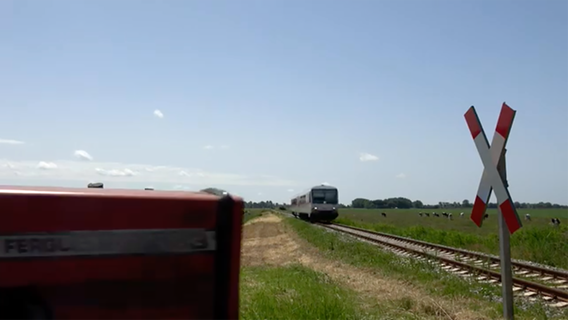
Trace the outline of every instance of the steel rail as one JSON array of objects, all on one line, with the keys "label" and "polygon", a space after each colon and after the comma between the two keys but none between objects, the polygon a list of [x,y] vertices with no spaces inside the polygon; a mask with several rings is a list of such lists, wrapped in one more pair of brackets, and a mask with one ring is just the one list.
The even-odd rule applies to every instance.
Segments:
[{"label": "steel rail", "polygon": [[[322,224],[318,223],[320,226],[347,234],[372,242],[382,245],[398,249],[403,251],[410,252],[423,257],[438,260],[447,264],[468,270],[473,273],[485,275],[501,282],[501,275],[497,272],[483,268],[478,267],[451,259],[441,257],[405,246],[382,241],[378,239],[333,227],[333,224]],[[513,277],[513,283],[525,290],[532,291],[551,298],[563,301],[568,302],[568,292],[530,281]],[[382,234],[377,234],[363,229],[352,227],[347,227],[347,229],[352,229],[376,235],[383,236]],[[335,224],[336,225],[342,227],[346,227],[343,225]]]},{"label": "steel rail", "polygon": [[[493,263],[500,264],[500,259],[497,257],[481,253],[468,251],[461,249],[427,242],[410,238],[374,231],[332,222],[332,225],[336,225],[342,227],[385,237],[401,241],[405,241],[413,244],[417,244],[453,253],[459,253],[465,256],[474,257],[483,260],[489,260]],[[522,269],[526,269],[544,275],[550,275],[556,277],[554,278],[568,279],[568,272],[564,272],[557,270],[535,266],[525,263],[512,261],[512,266]]]}]

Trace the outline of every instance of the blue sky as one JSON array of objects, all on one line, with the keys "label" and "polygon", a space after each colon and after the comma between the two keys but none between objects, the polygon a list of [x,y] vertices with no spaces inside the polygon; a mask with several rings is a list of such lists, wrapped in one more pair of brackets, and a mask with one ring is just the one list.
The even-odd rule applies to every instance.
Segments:
[{"label": "blue sky", "polygon": [[502,101],[518,111],[508,145],[508,171],[511,195],[515,201],[546,201],[568,204],[568,1],[535,1],[322,1],[277,0],[239,1],[11,1],[0,1],[0,177],[3,184],[84,186],[90,181],[103,181],[107,187],[178,189],[195,190],[211,186],[224,188],[251,200],[288,201],[293,194],[325,181],[339,188],[342,203],[357,197],[381,198],[402,196],[430,203],[474,199],[483,168],[463,116],[470,106],[474,105],[491,140]]}]

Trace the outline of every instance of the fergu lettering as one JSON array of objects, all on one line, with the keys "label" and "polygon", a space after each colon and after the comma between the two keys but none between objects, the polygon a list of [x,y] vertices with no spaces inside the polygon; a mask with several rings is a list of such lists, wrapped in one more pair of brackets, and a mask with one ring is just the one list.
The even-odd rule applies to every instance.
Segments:
[{"label": "fergu lettering", "polygon": [[66,252],[71,250],[70,247],[66,246],[62,238],[22,238],[18,239],[4,239],[4,252],[8,254],[18,253],[19,254],[42,253],[47,253]]},{"label": "fergu lettering", "polygon": [[205,233],[204,233],[193,237],[191,244],[191,247],[194,249],[203,249],[207,248],[208,244],[207,237]]}]

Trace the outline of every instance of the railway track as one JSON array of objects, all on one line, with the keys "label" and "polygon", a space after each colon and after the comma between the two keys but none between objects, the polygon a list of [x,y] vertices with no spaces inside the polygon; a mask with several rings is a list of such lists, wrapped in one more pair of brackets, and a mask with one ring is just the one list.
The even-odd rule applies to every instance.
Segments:
[{"label": "railway track", "polygon": [[[380,246],[400,255],[438,263],[447,271],[466,277],[474,277],[479,281],[494,284],[500,284],[500,263],[499,258],[493,256],[435,244],[398,236],[376,232],[354,227],[332,223],[328,224],[319,223],[317,225],[349,235]],[[550,269],[519,262],[512,262],[513,270],[513,290],[515,294],[519,294],[533,301],[539,298],[552,307],[563,308],[568,306],[568,272]]]}]

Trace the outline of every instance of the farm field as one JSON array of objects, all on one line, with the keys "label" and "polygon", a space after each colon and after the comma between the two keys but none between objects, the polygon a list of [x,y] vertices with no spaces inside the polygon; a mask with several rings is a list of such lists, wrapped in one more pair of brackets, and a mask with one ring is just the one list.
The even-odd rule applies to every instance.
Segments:
[{"label": "farm field", "polygon": [[[420,217],[417,213],[426,210],[416,209],[403,210],[399,209],[342,209],[338,218],[335,222],[435,243],[472,250],[495,254],[499,253],[497,209],[488,210],[489,217],[485,221],[480,229],[469,219],[469,209],[450,209],[445,211],[453,213],[453,220],[443,217]],[[568,269],[568,214],[568,209],[520,209],[519,214],[522,218],[523,228],[511,236],[511,254],[514,259],[528,260],[552,266]],[[558,227],[554,227],[549,223],[552,217],[560,218],[562,224]],[[530,213],[532,221],[524,221],[525,213]],[[440,213],[444,211],[440,209],[433,210],[429,209],[428,213],[434,211]],[[383,217],[380,212],[385,212],[387,216]],[[464,217],[458,216],[463,211]]]},{"label": "farm field", "polygon": [[[382,251],[371,245],[351,240],[338,234],[329,232],[303,221],[264,211],[260,216],[250,219],[243,227],[243,236],[241,260],[241,290],[240,305],[241,319],[465,319],[499,319],[502,312],[498,299],[500,292],[498,287],[471,282],[462,278],[442,272],[431,265],[407,259]],[[565,319],[568,315],[568,310],[550,310],[537,303],[524,302],[516,308],[516,319]]]}]

